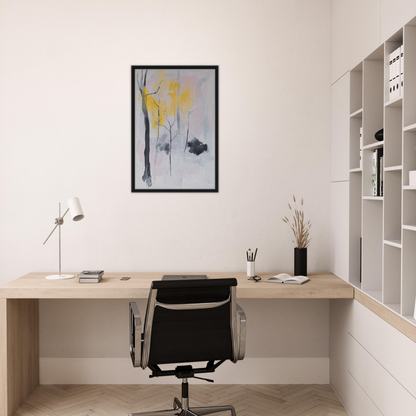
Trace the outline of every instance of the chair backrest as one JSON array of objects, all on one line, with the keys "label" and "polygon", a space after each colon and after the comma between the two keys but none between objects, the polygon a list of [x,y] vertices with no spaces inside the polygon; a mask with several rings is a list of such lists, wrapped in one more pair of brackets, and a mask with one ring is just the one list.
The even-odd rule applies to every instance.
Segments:
[{"label": "chair backrest", "polygon": [[152,365],[195,362],[202,361],[224,360],[229,359],[235,362],[238,358],[236,319],[236,306],[235,299],[237,280],[233,279],[217,279],[174,281],[153,281],[149,296],[144,327],[144,337],[141,364],[142,368]]}]

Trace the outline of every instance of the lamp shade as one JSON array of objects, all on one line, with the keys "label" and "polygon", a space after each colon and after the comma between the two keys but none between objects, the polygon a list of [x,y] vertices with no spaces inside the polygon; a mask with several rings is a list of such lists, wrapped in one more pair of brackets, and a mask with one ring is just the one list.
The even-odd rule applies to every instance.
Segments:
[{"label": "lamp shade", "polygon": [[73,220],[76,221],[82,220],[84,217],[83,211],[78,197],[73,197],[69,199],[68,198],[68,202],[69,212]]}]

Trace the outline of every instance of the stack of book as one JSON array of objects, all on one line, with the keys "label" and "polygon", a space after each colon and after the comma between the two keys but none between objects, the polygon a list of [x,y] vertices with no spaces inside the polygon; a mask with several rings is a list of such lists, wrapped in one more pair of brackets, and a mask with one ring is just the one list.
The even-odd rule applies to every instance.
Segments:
[{"label": "stack of book", "polygon": [[416,187],[416,171],[409,171],[409,186],[411,186]]},{"label": "stack of book", "polygon": [[79,282],[80,283],[99,283],[102,279],[103,273],[104,275],[104,270],[85,270],[78,274]]}]

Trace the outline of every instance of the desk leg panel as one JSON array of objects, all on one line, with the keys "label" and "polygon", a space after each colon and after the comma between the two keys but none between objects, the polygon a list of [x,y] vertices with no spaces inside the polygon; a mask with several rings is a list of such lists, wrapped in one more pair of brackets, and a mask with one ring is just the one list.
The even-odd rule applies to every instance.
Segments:
[{"label": "desk leg panel", "polygon": [[0,334],[6,342],[1,343],[0,348],[0,368],[1,372],[0,395],[0,413],[9,416],[13,415],[36,388],[39,384],[39,301],[36,299],[0,299]]},{"label": "desk leg panel", "polygon": [[7,408],[7,311],[7,299],[0,299],[0,415],[8,415]]}]

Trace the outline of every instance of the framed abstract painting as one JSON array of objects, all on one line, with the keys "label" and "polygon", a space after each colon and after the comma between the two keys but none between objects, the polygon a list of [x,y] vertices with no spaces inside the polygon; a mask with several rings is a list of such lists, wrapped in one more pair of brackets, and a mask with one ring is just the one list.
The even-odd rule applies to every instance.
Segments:
[{"label": "framed abstract painting", "polygon": [[132,192],[218,192],[218,66],[132,66],[131,71],[132,115],[132,167],[131,188]]}]

